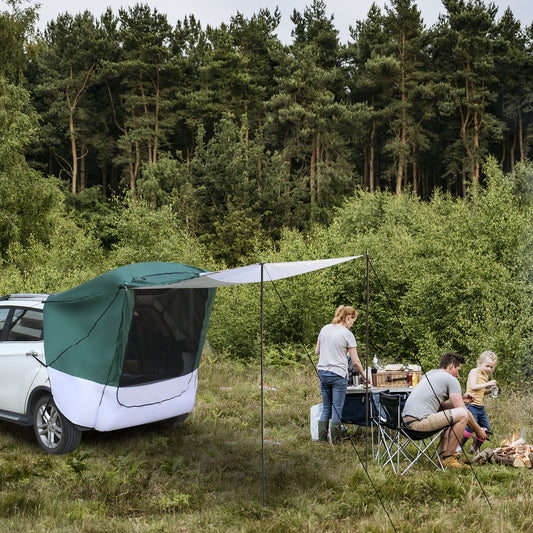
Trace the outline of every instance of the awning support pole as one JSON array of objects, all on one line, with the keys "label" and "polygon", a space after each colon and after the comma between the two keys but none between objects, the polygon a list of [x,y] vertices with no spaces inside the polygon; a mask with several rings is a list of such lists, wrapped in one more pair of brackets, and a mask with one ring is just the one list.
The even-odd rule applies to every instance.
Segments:
[{"label": "awning support pole", "polygon": [[366,257],[367,261],[366,262],[366,368],[365,370],[367,374],[366,376],[366,405],[365,436],[365,467],[368,468],[368,439],[369,417],[370,404],[369,403],[369,380],[372,379],[372,375],[368,376],[369,362],[369,288],[369,254],[367,249]]},{"label": "awning support pole", "polygon": [[263,373],[264,365],[263,334],[263,329],[264,325],[263,320],[263,315],[264,301],[263,297],[264,279],[264,264],[261,262],[260,292],[260,368],[261,402],[261,434],[262,456],[262,506],[265,507],[265,455],[264,444],[265,444],[264,433],[264,371]]}]

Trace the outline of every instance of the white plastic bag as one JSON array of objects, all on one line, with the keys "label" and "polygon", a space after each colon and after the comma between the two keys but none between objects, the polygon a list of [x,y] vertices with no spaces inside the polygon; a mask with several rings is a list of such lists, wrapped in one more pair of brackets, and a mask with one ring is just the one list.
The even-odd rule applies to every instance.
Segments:
[{"label": "white plastic bag", "polygon": [[310,427],[311,437],[313,441],[319,441],[318,432],[318,423],[322,412],[323,404],[321,403],[312,406],[310,410]]}]

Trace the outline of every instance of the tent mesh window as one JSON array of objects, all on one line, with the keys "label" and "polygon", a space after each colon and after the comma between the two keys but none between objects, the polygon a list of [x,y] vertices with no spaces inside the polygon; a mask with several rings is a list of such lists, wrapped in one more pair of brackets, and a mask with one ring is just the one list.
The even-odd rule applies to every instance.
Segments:
[{"label": "tent mesh window", "polygon": [[143,289],[134,291],[135,299],[132,319],[119,386],[131,386],[179,377],[191,373],[194,369],[204,324],[206,305],[209,293],[207,289]]}]

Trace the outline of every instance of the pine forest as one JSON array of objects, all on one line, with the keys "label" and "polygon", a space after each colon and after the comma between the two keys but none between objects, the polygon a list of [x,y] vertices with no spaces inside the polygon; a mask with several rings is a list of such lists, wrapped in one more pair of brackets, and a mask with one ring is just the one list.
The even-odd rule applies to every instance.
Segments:
[{"label": "pine forest", "polygon": [[[60,292],[116,266],[141,261],[176,261],[212,270],[262,261],[284,261],[366,254],[371,258],[371,352],[390,362],[416,356],[432,365],[446,348],[464,352],[475,365],[475,355],[488,348],[503,356],[498,370],[507,381],[520,381],[524,371],[533,373],[532,327],[533,131],[533,26],[483,0],[443,0],[440,20],[428,27],[414,0],[390,0],[382,9],[374,3],[363,20],[353,20],[348,41],[343,43],[325,1],[311,0],[303,12],[292,11],[292,42],[282,43],[276,33],[281,20],[280,10],[261,9],[248,19],[237,11],[227,23],[214,28],[189,15],[173,25],[165,14],[143,3],[96,17],[89,11],[62,14],[38,30],[38,6],[11,0],[0,14],[0,256],[2,292]],[[267,296],[272,313],[265,320],[271,362],[300,361],[299,343],[313,345],[320,326],[329,321],[338,303],[352,304],[364,313],[354,329],[359,340],[365,336],[365,266],[362,262],[280,285],[282,303],[275,292]],[[257,289],[219,291],[208,338],[215,350],[246,360],[257,354]],[[287,306],[294,315],[289,321],[283,314]]]}]

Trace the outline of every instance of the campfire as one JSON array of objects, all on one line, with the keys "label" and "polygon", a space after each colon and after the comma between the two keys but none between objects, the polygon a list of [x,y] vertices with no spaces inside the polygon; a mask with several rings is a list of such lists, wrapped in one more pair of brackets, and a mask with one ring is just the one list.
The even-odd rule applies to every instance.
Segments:
[{"label": "campfire", "polygon": [[533,447],[525,443],[524,438],[518,438],[514,433],[512,438],[504,440],[499,447],[494,449],[487,448],[472,459],[472,463],[477,464],[483,464],[487,462],[522,468],[533,468]]}]

